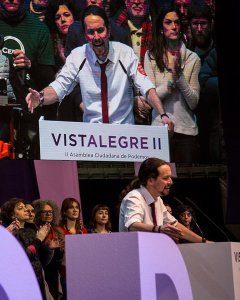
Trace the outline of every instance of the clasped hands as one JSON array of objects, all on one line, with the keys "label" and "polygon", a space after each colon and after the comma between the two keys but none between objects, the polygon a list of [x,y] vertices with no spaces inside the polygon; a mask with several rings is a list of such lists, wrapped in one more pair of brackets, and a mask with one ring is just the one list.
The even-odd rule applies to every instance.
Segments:
[{"label": "clasped hands", "polygon": [[172,221],[174,222],[167,223],[161,226],[160,228],[160,232],[168,235],[175,241],[177,242],[177,241],[183,237],[183,233],[182,233],[181,229],[177,228],[174,224],[176,224],[176,221]]}]

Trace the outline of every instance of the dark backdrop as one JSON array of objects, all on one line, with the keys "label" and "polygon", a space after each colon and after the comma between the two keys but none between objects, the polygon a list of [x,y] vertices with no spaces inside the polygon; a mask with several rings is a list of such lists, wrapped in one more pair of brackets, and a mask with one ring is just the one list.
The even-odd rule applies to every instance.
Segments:
[{"label": "dark backdrop", "polygon": [[33,160],[14,160],[2,159],[0,162],[0,205],[9,199],[13,197],[23,198],[25,200],[30,202],[31,201],[39,198],[39,193],[38,188],[35,171],[34,162]]},{"label": "dark backdrop", "polygon": [[239,48],[240,28],[239,18],[240,8],[240,2],[236,0],[222,1],[216,0],[216,22],[217,44],[220,94],[222,105],[223,122],[226,146],[228,173],[228,193],[227,206],[226,223],[240,224],[240,178],[239,174],[240,166],[240,124],[239,120],[240,90],[240,77],[239,73],[240,67],[240,54]]}]

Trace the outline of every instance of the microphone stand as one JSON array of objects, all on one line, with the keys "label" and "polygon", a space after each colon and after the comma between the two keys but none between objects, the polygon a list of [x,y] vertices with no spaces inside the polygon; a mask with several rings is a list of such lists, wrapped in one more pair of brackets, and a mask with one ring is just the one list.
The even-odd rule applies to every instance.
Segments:
[{"label": "microphone stand", "polygon": [[[73,85],[73,84],[75,81],[78,75],[82,69],[86,61],[86,57],[82,62],[76,74],[73,79],[73,81],[71,83],[69,87],[65,93],[64,97],[68,95],[69,92]],[[62,103],[64,98],[63,98],[61,102],[59,102],[57,109],[56,116],[57,116],[57,120],[59,120],[59,112],[61,104]]]},{"label": "microphone stand", "polygon": [[227,241],[230,241],[229,237],[227,235],[215,222],[200,209],[189,197],[185,197],[185,199],[201,213],[211,224],[215,226],[215,228],[216,228],[223,234]]}]

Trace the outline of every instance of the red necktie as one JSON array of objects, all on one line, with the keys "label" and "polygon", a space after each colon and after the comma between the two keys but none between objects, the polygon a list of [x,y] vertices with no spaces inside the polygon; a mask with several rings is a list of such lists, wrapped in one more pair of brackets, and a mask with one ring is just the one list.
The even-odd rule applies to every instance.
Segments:
[{"label": "red necktie", "polygon": [[104,63],[99,65],[101,69],[101,91],[102,109],[102,119],[103,123],[109,123],[108,106],[108,102],[107,85],[107,78],[105,73],[106,67],[109,62],[109,60],[108,60]]},{"label": "red necktie", "polygon": [[157,226],[156,214],[155,209],[155,202],[154,202],[150,204],[151,208],[152,217],[153,221],[153,225],[156,226]]}]

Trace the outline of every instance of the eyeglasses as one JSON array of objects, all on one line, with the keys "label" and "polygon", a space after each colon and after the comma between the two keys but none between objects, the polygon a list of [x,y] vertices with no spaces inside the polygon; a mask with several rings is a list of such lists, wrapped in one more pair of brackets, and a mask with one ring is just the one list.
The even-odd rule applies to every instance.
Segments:
[{"label": "eyeglasses", "polygon": [[210,24],[206,21],[195,21],[191,22],[191,24],[193,28],[198,28],[196,27],[201,26],[201,28],[206,29],[209,25]]},{"label": "eyeglasses", "polygon": [[52,215],[53,213],[53,211],[46,211],[42,210],[41,213],[47,215],[47,214]]}]

